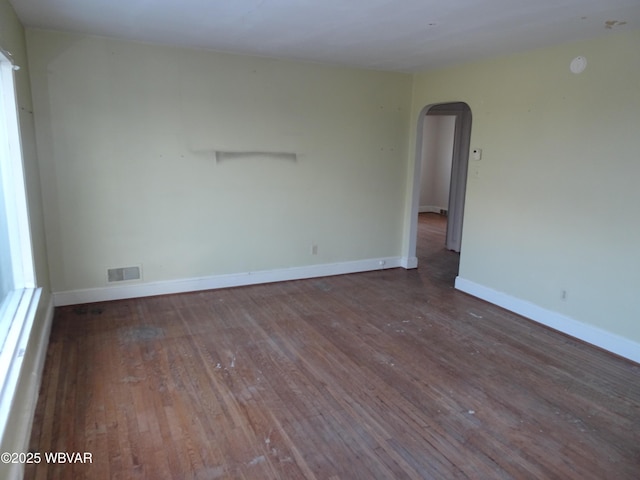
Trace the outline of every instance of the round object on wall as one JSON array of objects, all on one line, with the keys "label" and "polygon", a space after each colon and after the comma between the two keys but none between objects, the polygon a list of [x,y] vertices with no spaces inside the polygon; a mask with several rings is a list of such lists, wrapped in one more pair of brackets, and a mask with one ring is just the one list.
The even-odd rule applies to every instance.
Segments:
[{"label": "round object on wall", "polygon": [[587,61],[585,57],[581,56],[577,56],[571,61],[570,65],[570,69],[572,73],[577,74],[582,73],[586,67],[587,63]]}]

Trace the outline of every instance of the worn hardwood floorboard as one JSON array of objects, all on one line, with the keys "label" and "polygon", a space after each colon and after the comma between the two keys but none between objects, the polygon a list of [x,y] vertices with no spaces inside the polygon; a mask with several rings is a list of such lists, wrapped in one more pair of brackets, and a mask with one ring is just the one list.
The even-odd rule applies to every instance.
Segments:
[{"label": "worn hardwood floorboard", "polygon": [[91,452],[93,463],[27,465],[25,478],[48,479],[521,479],[640,479],[640,367],[452,289],[459,256],[444,249],[444,218],[424,213],[419,221],[419,270],[399,269],[248,287],[58,308],[56,312],[30,445],[33,452]]}]

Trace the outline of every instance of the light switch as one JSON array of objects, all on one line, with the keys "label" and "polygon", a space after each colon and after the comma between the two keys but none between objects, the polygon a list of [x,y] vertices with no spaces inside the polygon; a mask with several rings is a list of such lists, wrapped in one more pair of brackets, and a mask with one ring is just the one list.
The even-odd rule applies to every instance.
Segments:
[{"label": "light switch", "polygon": [[482,156],[482,149],[474,149],[472,152],[472,156],[473,160],[477,161],[481,160]]}]

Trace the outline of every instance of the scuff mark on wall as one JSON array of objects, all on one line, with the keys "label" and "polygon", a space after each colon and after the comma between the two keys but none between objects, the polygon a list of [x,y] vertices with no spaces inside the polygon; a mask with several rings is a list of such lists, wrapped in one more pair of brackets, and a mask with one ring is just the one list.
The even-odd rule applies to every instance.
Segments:
[{"label": "scuff mark on wall", "polygon": [[613,27],[620,26],[627,24],[628,23],[624,21],[612,20],[608,20],[606,21],[605,22],[605,28],[608,29],[612,29]]},{"label": "scuff mark on wall", "polygon": [[276,152],[254,151],[215,151],[215,157],[217,163],[228,160],[232,160],[252,158],[262,158],[297,162],[297,154],[289,152]]}]

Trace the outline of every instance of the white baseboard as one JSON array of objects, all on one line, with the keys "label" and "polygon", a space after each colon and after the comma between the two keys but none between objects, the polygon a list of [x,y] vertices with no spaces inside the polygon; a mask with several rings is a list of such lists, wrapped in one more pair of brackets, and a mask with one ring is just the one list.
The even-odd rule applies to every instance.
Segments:
[{"label": "white baseboard", "polygon": [[418,267],[418,261],[417,257],[402,257],[400,260],[400,266],[406,269],[414,269]]},{"label": "white baseboard", "polygon": [[206,290],[260,284],[361,272],[392,268],[403,267],[403,259],[399,257],[388,257],[329,264],[323,264],[262,271],[217,275],[205,277],[136,284],[127,283],[126,285],[58,292],[53,293],[55,306],[71,305],[123,299]]},{"label": "white baseboard", "polygon": [[419,213],[435,213],[440,214],[441,210],[447,211],[449,207],[443,207],[427,205],[428,206],[420,206],[418,209]]},{"label": "white baseboard", "polygon": [[25,402],[23,406],[24,429],[18,433],[22,438],[22,451],[28,451],[29,444],[33,422],[39,394],[46,358],[49,343],[49,339],[54,315],[54,309],[53,298],[50,296],[43,321],[42,328],[35,344],[32,348],[36,348],[36,353],[31,371],[29,372],[29,377]]},{"label": "white baseboard", "polygon": [[532,320],[566,334],[638,363],[640,363],[640,344],[592,325],[581,322],[561,314],[538,306],[532,303],[492,289],[457,276],[454,288],[494,304]]}]

